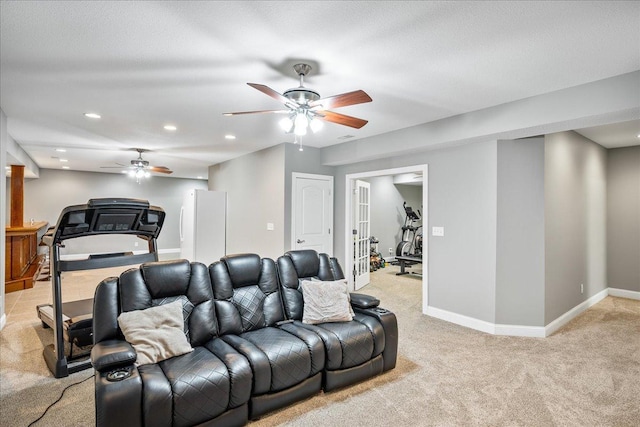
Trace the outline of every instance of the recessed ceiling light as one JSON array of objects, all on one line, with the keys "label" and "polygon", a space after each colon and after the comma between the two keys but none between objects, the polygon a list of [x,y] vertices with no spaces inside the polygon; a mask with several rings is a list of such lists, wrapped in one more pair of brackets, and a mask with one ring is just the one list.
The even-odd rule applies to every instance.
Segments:
[{"label": "recessed ceiling light", "polygon": [[62,169],[70,169],[70,167],[68,166],[62,166]]},{"label": "recessed ceiling light", "polygon": [[169,124],[164,126],[164,129],[168,131],[176,131],[177,129],[178,128],[174,125],[169,125]]},{"label": "recessed ceiling light", "polygon": [[638,134],[637,137],[640,138],[640,134]]},{"label": "recessed ceiling light", "polygon": [[59,161],[62,162],[68,162],[68,159],[66,159],[60,158]]},{"label": "recessed ceiling light", "polygon": [[67,150],[63,148],[58,148],[54,150],[57,152],[66,152]]},{"label": "recessed ceiling light", "polygon": [[90,113],[84,113],[85,117],[95,119],[100,119],[101,117],[102,116],[96,113],[92,113],[88,112]]},{"label": "recessed ceiling light", "polygon": [[235,140],[236,138],[236,136],[231,134],[227,134],[226,136],[225,134],[225,139],[230,140]]}]

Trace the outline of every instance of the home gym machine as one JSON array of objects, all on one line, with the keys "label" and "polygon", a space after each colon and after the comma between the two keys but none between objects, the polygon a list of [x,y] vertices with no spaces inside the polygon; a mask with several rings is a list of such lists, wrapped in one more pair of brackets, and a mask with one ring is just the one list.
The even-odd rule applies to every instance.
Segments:
[{"label": "home gym machine", "polygon": [[415,212],[411,207],[406,205],[406,201],[402,204],[405,211],[405,221],[402,227],[402,240],[398,245],[396,249],[396,260],[400,266],[400,271],[397,275],[410,274],[405,270],[412,265],[422,263],[422,225],[416,225],[414,224],[421,221],[420,215],[420,211]]},{"label": "home gym machine", "polygon": [[[37,313],[45,327],[52,327],[54,334],[54,342],[44,348],[43,355],[49,369],[57,379],[91,367],[90,361],[86,358],[73,357],[72,350],[74,345],[81,347],[93,344],[92,326],[93,308],[93,299],[68,302],[62,303],[61,272],[98,269],[138,264],[158,260],[156,240],[164,224],[165,213],[160,207],[152,206],[145,200],[121,198],[90,199],[85,205],[77,205],[66,207],[62,212],[55,227],[49,229],[42,238],[50,250],[51,275],[53,303],[37,306]],[[62,260],[60,254],[66,240],[89,236],[114,234],[133,235],[148,242],[148,252],[137,254],[126,252],[103,254],[91,254],[87,259]],[[65,355],[65,339],[70,345],[69,355]]]}]

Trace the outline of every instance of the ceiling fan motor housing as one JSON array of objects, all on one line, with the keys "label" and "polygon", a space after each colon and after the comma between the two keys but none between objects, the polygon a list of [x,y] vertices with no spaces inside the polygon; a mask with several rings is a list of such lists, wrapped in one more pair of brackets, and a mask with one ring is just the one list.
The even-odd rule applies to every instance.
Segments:
[{"label": "ceiling fan motor housing", "polygon": [[286,98],[303,105],[320,99],[320,95],[316,92],[307,88],[301,87],[293,88],[286,91],[283,94]]}]

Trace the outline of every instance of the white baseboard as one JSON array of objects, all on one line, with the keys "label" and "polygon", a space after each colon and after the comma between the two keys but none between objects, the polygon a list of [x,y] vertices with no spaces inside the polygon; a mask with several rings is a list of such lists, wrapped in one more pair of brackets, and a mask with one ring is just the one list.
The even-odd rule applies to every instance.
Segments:
[{"label": "white baseboard", "polygon": [[0,330],[2,330],[6,324],[6,315],[4,312],[0,318]]},{"label": "white baseboard", "polygon": [[467,316],[441,309],[430,306],[428,306],[425,313],[430,316],[456,324],[490,334],[495,334],[495,324],[477,319]]},{"label": "white baseboard", "polygon": [[562,315],[550,323],[545,328],[545,336],[549,336],[557,331],[568,323],[580,314],[587,310],[589,308],[602,300],[609,295],[609,288],[606,288]]},{"label": "white baseboard", "polygon": [[636,291],[632,291],[623,289],[615,288],[609,288],[609,295],[614,297],[618,297],[637,300],[640,300],[640,292]]},{"label": "white baseboard", "polygon": [[483,332],[495,335],[530,337],[542,338],[550,336],[586,310],[601,301],[609,295],[617,297],[640,300],[640,292],[613,288],[606,288],[575,307],[559,317],[544,327],[540,326],[508,325],[492,323],[434,307],[428,306],[425,312],[429,316],[443,320],[462,326]]},{"label": "white baseboard", "polygon": [[543,338],[545,337],[545,328],[541,326],[537,327],[533,326],[513,325],[495,324],[495,335],[516,336],[524,337]]}]

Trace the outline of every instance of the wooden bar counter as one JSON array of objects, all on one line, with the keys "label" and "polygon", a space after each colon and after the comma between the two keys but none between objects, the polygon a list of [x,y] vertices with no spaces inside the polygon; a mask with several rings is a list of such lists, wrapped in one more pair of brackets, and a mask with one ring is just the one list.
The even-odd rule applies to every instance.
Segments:
[{"label": "wooden bar counter", "polygon": [[38,245],[39,243],[38,234],[44,234],[48,225],[48,222],[39,221],[32,223],[26,223],[21,227],[16,227],[6,226],[5,276],[5,292],[8,293],[33,287],[33,282],[37,276],[43,260],[44,256],[38,256]]}]

